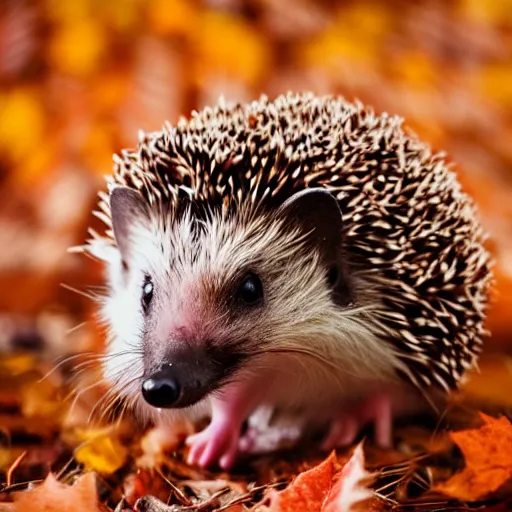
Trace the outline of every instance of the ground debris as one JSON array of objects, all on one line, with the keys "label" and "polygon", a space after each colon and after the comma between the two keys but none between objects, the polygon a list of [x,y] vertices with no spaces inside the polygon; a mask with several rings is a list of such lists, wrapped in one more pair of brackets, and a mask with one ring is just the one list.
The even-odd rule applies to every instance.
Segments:
[{"label": "ground debris", "polygon": [[[508,418],[498,413],[498,404],[487,403],[487,412],[478,414],[480,396],[458,397],[437,430],[423,421],[397,425],[395,449],[380,450],[367,441],[351,449],[326,456],[305,447],[248,457],[239,464],[231,474],[203,470],[186,464],[187,449],[183,441],[192,426],[186,423],[175,426],[173,432],[155,428],[141,430],[128,418],[118,418],[117,423],[91,422],[88,414],[77,415],[84,422],[66,422],[67,410],[95,407],[88,399],[58,400],[69,384],[64,368],[55,370],[49,378],[47,365],[35,355],[28,357],[17,354],[0,362],[5,391],[0,396],[0,408],[10,420],[5,422],[0,447],[0,502],[2,512],[17,512],[26,500],[36,503],[52,502],[57,495],[74,502],[80,498],[81,507],[72,512],[122,511],[191,512],[274,512],[301,511],[308,504],[308,511],[333,512],[364,510],[381,511],[403,509],[425,511],[434,506],[463,511],[472,504],[485,503],[497,507],[511,497],[510,478],[512,472],[505,468],[512,426]],[[496,457],[505,456],[503,465]],[[470,492],[466,484],[473,481]],[[500,472],[499,482],[495,477]]]}]

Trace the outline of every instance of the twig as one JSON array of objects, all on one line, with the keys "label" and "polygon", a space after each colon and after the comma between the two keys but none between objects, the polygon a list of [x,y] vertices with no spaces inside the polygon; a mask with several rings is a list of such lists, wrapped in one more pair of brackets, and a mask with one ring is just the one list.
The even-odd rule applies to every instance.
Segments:
[{"label": "twig", "polygon": [[38,480],[34,480],[32,481],[15,483],[10,485],[6,485],[0,486],[0,493],[9,493],[18,490],[23,490],[27,488],[32,484],[39,484],[43,482],[45,480],[39,479]]},{"label": "twig", "polygon": [[125,500],[123,497],[116,506],[114,510],[114,512],[121,512],[125,506]]},{"label": "twig", "polygon": [[68,470],[71,465],[75,460],[74,457],[71,457],[68,461],[61,469],[57,474],[56,477],[57,480],[59,480],[63,477],[65,472]]},{"label": "twig", "polygon": [[190,510],[190,511],[199,512],[212,506],[216,501],[220,497],[230,491],[229,487],[227,487],[219,491],[203,502],[183,507],[183,511]]},{"label": "twig", "polygon": [[277,487],[282,484],[280,483],[262,485],[253,488],[246,493],[235,498],[228,503],[217,509],[215,512],[221,512],[228,509],[233,506],[239,504],[243,503],[250,500],[257,492],[267,489]]},{"label": "twig", "polygon": [[9,468],[6,473],[6,482],[8,488],[12,483],[12,476],[14,472],[19,466],[20,464],[27,454],[27,451],[25,451],[19,455],[17,459],[13,462]]},{"label": "twig", "polygon": [[160,476],[169,486],[175,494],[182,505],[188,506],[192,506],[193,504],[192,500],[191,500],[173,483],[163,474],[161,470],[157,466],[156,471]]}]

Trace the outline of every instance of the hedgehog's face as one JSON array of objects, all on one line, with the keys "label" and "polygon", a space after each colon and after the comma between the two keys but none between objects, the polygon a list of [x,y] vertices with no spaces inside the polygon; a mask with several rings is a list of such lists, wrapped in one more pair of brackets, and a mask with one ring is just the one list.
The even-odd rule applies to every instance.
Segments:
[{"label": "hedgehog's face", "polygon": [[169,209],[165,211],[149,209],[138,193],[126,188],[117,188],[111,194],[111,208],[113,227],[118,248],[117,257],[110,262],[110,291],[103,312],[113,334],[104,374],[127,396],[143,396],[152,406],[179,408],[195,404],[249,367],[264,362],[269,353],[285,352],[303,342],[306,347],[319,331],[325,330],[326,318],[349,301],[346,273],[340,257],[341,243],[341,219],[336,200],[324,191],[312,191],[296,194],[271,215],[234,215],[223,217],[213,215],[199,221],[189,210],[177,216]]}]

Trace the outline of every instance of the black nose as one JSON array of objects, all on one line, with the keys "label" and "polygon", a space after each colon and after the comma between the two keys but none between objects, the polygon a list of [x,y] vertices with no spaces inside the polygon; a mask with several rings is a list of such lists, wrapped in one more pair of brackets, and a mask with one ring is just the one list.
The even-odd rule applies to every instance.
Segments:
[{"label": "black nose", "polygon": [[142,382],[142,394],[147,403],[158,408],[169,408],[174,406],[177,402],[180,396],[181,389],[179,383],[166,372],[160,369]]}]

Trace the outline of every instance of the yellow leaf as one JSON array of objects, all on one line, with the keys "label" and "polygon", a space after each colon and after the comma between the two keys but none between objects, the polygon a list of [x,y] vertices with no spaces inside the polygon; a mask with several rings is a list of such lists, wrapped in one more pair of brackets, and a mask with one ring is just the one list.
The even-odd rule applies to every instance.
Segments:
[{"label": "yellow leaf", "polygon": [[35,369],[37,365],[37,360],[33,355],[29,354],[19,354],[0,358],[0,372],[4,372],[11,376],[20,375]]},{"label": "yellow leaf", "polygon": [[23,447],[9,446],[10,447],[0,446],[0,471],[6,471],[13,464],[15,460],[22,456],[25,450]]},{"label": "yellow leaf", "polygon": [[75,0],[71,1],[67,0],[46,0],[44,6],[48,16],[53,21],[71,25],[81,19],[92,14],[92,9],[91,0]]},{"label": "yellow leaf", "polygon": [[306,65],[316,68],[320,67],[330,72],[338,74],[340,62],[360,62],[369,63],[377,58],[381,40],[389,30],[389,15],[387,10],[377,4],[370,4],[364,5],[356,3],[352,8],[343,7],[339,9],[330,26],[310,41],[306,43],[302,51],[302,59]]},{"label": "yellow leaf", "polygon": [[436,82],[438,76],[438,72],[433,66],[432,62],[427,55],[418,51],[406,51],[392,64],[397,77],[401,77],[406,83],[409,88],[420,89],[431,89]]},{"label": "yellow leaf", "polygon": [[337,73],[338,67],[341,61],[348,62],[365,62],[373,57],[374,47],[366,42],[358,44],[346,33],[337,27],[325,31],[316,38],[306,44],[300,58],[306,66],[316,68],[322,68],[331,72]]},{"label": "yellow leaf", "polygon": [[81,443],[93,441],[98,438],[108,436],[115,435],[115,430],[114,426],[104,426],[106,427],[90,428],[77,428],[73,429],[73,433],[74,443]]},{"label": "yellow leaf", "polygon": [[86,18],[76,20],[72,23],[63,25],[58,29],[50,46],[50,58],[56,68],[67,73],[80,76],[88,75],[97,69],[101,62],[104,52],[106,42],[104,28],[96,20]]},{"label": "yellow leaf", "polygon": [[55,140],[46,140],[44,144],[40,144],[32,151],[26,154],[24,159],[17,168],[15,173],[12,173],[11,178],[13,185],[21,190],[27,187],[35,187],[40,179],[49,179],[55,168],[53,164],[58,155],[58,148]]},{"label": "yellow leaf", "polygon": [[508,20],[512,20],[512,0],[495,0],[491,1],[473,0],[460,0],[459,10],[460,14],[476,22],[493,25],[494,24],[500,24]]},{"label": "yellow leaf", "polygon": [[19,88],[4,96],[0,96],[0,152],[11,158],[16,164],[42,144],[42,139],[44,127],[44,114],[40,100],[36,92],[28,88]]},{"label": "yellow leaf", "polygon": [[490,65],[482,68],[480,74],[475,78],[480,93],[486,97],[495,101],[503,106],[512,107],[512,88],[510,85],[512,82],[512,69],[508,63]]},{"label": "yellow leaf", "polygon": [[337,15],[338,21],[338,26],[343,26],[345,30],[349,30],[355,34],[359,34],[360,38],[368,40],[374,43],[378,42],[382,37],[389,34],[389,28],[390,9],[381,2],[356,2],[349,8],[345,6],[339,10]]},{"label": "yellow leaf", "polygon": [[2,447],[0,445],[0,471],[5,471],[9,466],[12,462],[14,458],[11,449]]},{"label": "yellow leaf", "polygon": [[86,441],[75,450],[74,454],[77,461],[83,464],[88,469],[106,475],[112,474],[123,466],[128,454],[127,448],[109,434],[103,434],[92,438]]},{"label": "yellow leaf", "polygon": [[117,0],[119,1],[103,2],[99,5],[100,14],[103,19],[112,26],[121,31],[129,31],[135,29],[134,25],[136,25],[140,19],[142,7],[144,4],[144,0]]},{"label": "yellow leaf", "polygon": [[221,75],[241,80],[249,84],[254,83],[263,76],[269,68],[270,51],[267,43],[262,34],[241,19],[225,13],[206,11],[199,18],[197,27],[193,34],[193,50],[195,54],[194,70],[197,82],[202,85],[213,75]]},{"label": "yellow leaf", "polygon": [[48,379],[29,383],[23,387],[22,392],[21,406],[23,415],[28,418],[34,418],[39,417],[57,419],[61,411],[60,390],[55,384]]},{"label": "yellow leaf", "polygon": [[156,33],[167,35],[182,35],[188,33],[191,29],[193,30],[196,24],[197,13],[197,9],[193,2],[186,0],[153,0],[147,6],[148,10],[147,14],[149,23]]}]

